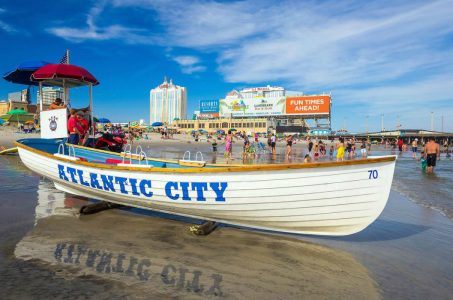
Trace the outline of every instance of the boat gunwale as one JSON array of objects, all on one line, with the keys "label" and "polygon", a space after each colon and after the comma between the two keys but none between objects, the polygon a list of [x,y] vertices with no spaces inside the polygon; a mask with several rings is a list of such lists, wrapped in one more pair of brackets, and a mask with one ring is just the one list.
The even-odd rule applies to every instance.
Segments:
[{"label": "boat gunwale", "polygon": [[[50,158],[55,160],[93,168],[109,170],[128,171],[140,173],[219,173],[238,172],[261,171],[273,171],[289,169],[307,169],[333,167],[370,164],[385,162],[391,162],[397,160],[395,155],[363,159],[328,162],[292,163],[294,164],[271,164],[249,165],[211,165],[216,168],[195,167],[191,168],[168,168],[154,167],[141,169],[130,167],[88,162],[79,160],[75,161],[55,156],[42,150],[39,150],[21,143],[15,140],[14,144],[18,147],[39,155]],[[99,150],[97,149],[83,147],[90,150]],[[111,155],[116,153],[107,152]]]}]

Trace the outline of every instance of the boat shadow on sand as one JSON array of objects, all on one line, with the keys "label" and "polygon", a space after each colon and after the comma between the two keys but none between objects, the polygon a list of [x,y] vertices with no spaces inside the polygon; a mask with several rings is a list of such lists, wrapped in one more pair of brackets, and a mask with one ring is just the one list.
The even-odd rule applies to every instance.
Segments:
[{"label": "boat shadow on sand", "polygon": [[76,280],[91,277],[107,281],[112,288],[109,292],[136,298],[170,297],[199,298],[230,298],[291,299],[303,297],[330,298],[360,298],[379,299],[379,292],[367,269],[346,252],[288,237],[263,234],[225,226],[206,236],[200,237],[189,233],[187,224],[166,218],[144,216],[134,210],[107,210],[94,215],[79,216],[76,211],[87,202],[55,190],[49,182],[41,180],[38,192],[38,202],[35,227],[16,245],[14,253],[16,258],[40,268],[54,272],[55,279]]}]

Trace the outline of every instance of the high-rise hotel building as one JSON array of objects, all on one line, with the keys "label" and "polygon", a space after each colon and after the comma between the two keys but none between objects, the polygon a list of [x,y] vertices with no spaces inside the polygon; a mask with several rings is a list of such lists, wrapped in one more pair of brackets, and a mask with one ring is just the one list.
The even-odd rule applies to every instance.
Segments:
[{"label": "high-rise hotel building", "polygon": [[169,83],[165,78],[164,82],[150,91],[150,123],[159,122],[170,124],[176,119],[182,119],[186,118],[187,106],[187,92],[186,88],[173,84],[171,79]]},{"label": "high-rise hotel building", "polygon": [[[42,88],[43,96],[43,104],[45,105],[49,105],[53,102],[58,98],[63,99],[63,89],[61,88],[48,87],[44,87]],[[40,100],[40,92],[38,88],[37,94],[38,104]]]}]

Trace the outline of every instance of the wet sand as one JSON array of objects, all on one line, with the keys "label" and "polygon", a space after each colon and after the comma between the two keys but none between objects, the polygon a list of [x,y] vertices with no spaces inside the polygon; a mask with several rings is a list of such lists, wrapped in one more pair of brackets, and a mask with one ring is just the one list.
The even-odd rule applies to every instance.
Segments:
[{"label": "wet sand", "polygon": [[[52,183],[27,172],[16,158],[2,158],[0,177],[3,181],[6,170],[11,175],[5,184],[9,189],[0,203],[1,221],[1,268],[0,283],[8,299],[27,298],[45,298],[57,295],[61,297],[126,298],[178,297],[191,299],[212,298],[242,299],[247,298],[274,299],[292,299],[302,297],[321,299],[337,297],[346,298],[379,299],[379,289],[366,268],[347,252],[288,237],[270,235],[232,227],[220,227],[209,236],[197,237],[188,232],[188,219],[183,222],[166,218],[161,214],[135,209],[109,210],[94,215],[82,216],[77,215],[78,208],[86,203],[85,199],[54,190]],[[22,183],[30,185],[28,190],[19,194]]]},{"label": "wet sand", "polygon": [[[399,193],[392,191],[389,202],[380,218],[364,231],[348,237],[332,238],[276,234],[226,226],[205,237],[195,237],[188,233],[187,224],[165,215],[135,209],[113,210],[90,216],[77,217],[76,210],[85,200],[55,190],[51,185],[26,169],[16,157],[0,157],[0,199],[0,284],[9,298],[47,298],[52,296],[83,298],[149,298],[156,297],[207,298],[244,298],[287,299],[304,297],[317,298],[335,298],[448,299],[453,291],[453,222],[438,211],[415,204]],[[141,142],[153,156],[175,157],[185,150],[181,143],[192,149],[208,149],[209,145],[184,141],[165,141],[165,148],[158,139],[155,143]],[[87,262],[89,251],[96,254],[94,260]],[[117,260],[125,255],[120,267]],[[133,261],[130,273],[126,272]]]}]

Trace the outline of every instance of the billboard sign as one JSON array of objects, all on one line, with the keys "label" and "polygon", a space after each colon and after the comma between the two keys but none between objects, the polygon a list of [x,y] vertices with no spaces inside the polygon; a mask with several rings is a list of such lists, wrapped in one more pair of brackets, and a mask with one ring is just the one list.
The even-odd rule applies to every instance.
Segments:
[{"label": "billboard sign", "polygon": [[327,95],[312,95],[308,96],[288,96],[286,99],[286,115],[326,115],[330,114],[330,110],[331,96]]},{"label": "billboard sign", "polygon": [[283,115],[285,108],[285,97],[280,97],[276,98],[262,97],[258,96],[258,97],[244,99],[236,98],[228,98],[220,100],[220,115],[224,116],[230,113],[234,117],[257,117],[262,116]]},{"label": "billboard sign", "polygon": [[215,113],[202,113],[198,114],[198,119],[212,119],[219,118],[219,113],[217,112]]},{"label": "billboard sign", "polygon": [[219,100],[201,100],[200,103],[200,113],[218,113],[219,111]]}]

